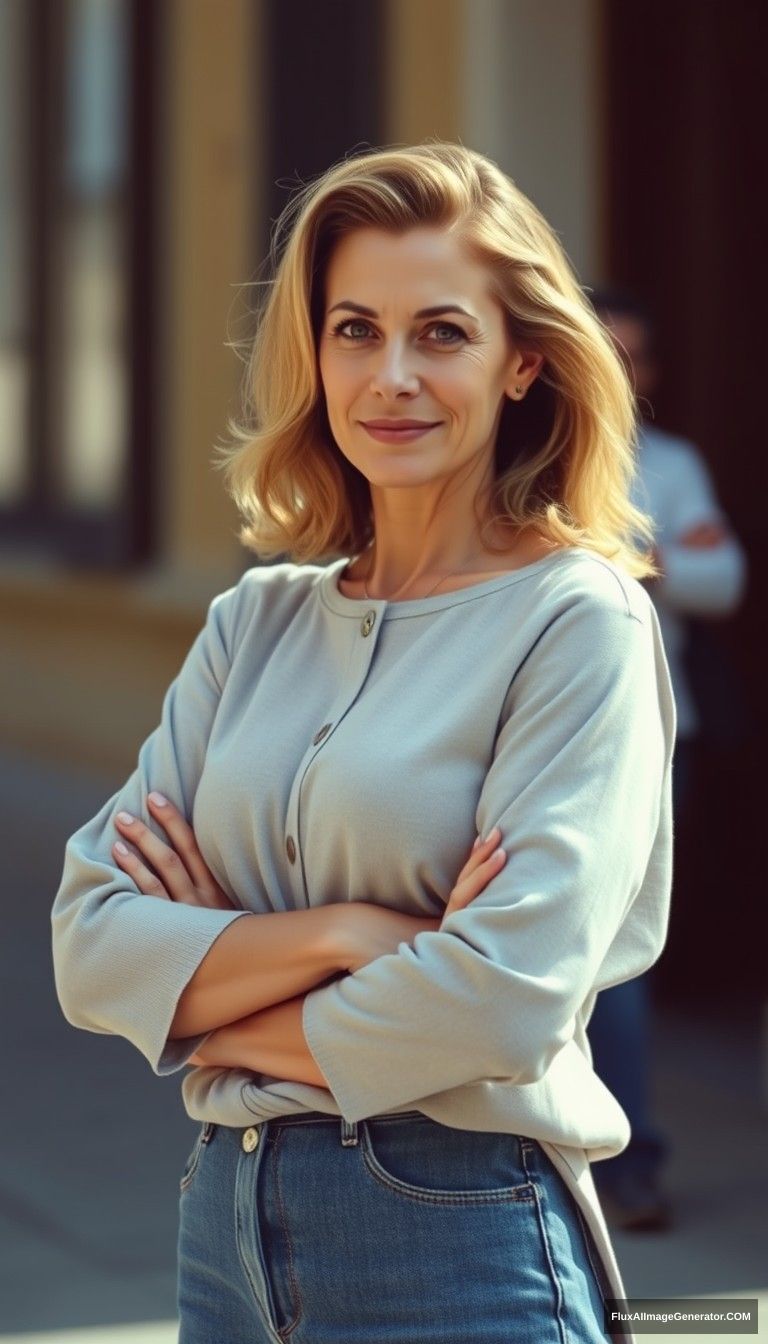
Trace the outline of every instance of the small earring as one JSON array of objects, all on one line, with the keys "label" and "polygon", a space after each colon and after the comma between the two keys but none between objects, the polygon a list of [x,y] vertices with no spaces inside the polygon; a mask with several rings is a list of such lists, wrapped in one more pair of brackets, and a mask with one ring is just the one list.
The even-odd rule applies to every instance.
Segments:
[{"label": "small earring", "polygon": [[522,396],[524,390],[522,386],[516,385],[514,390],[518,396]]}]

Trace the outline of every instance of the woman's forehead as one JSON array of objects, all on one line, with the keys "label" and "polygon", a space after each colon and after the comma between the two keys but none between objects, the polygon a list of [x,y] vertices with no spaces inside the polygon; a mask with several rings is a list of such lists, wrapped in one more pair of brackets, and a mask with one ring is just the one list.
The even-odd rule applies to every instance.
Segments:
[{"label": "woman's forehead", "polygon": [[392,308],[405,303],[417,309],[438,304],[459,304],[471,310],[472,305],[490,301],[492,276],[489,268],[470,256],[455,233],[446,228],[422,226],[399,234],[372,228],[355,230],[344,236],[337,244],[329,260],[326,275],[326,300],[329,307],[345,300],[377,309],[382,305]]}]

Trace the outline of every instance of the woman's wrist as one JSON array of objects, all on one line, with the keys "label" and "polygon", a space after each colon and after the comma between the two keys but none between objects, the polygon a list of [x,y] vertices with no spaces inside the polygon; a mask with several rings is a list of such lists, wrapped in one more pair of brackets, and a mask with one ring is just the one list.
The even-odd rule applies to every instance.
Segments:
[{"label": "woman's wrist", "polygon": [[359,951],[363,919],[364,906],[357,902],[338,902],[322,908],[327,912],[326,942],[329,965],[329,976],[342,972],[346,972]]},{"label": "woman's wrist", "polygon": [[218,1029],[210,1035],[198,1052],[198,1056],[205,1065],[241,1069],[319,1086],[327,1087],[327,1083],[311,1053],[303,1034],[302,1021],[304,994],[282,1003],[274,1005],[239,1021]]},{"label": "woman's wrist", "polygon": [[260,1071],[256,1058],[258,1045],[258,1030],[260,1013],[255,1013],[230,1024],[225,1025],[212,1032],[198,1050],[195,1059],[208,1066],[237,1067]]}]

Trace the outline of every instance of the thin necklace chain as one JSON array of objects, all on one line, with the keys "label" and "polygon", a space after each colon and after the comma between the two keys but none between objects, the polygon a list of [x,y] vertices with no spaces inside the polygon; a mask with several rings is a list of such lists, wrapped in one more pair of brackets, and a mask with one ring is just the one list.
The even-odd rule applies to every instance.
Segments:
[{"label": "thin necklace chain", "polygon": [[[461,566],[446,575],[443,575],[431,589],[426,593],[422,595],[422,599],[428,597],[444,582],[448,579],[462,572]],[[372,598],[368,591],[366,581],[369,574],[371,565],[367,573],[362,579],[363,592],[367,600],[384,600],[379,598]]]}]

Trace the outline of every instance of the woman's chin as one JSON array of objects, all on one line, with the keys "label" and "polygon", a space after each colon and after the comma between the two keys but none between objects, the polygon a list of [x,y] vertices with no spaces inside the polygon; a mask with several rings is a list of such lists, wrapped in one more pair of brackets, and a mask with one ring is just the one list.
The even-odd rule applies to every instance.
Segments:
[{"label": "woman's chin", "polygon": [[367,463],[360,467],[372,487],[385,488],[407,488],[428,485],[444,478],[448,470],[446,466],[441,467],[433,461],[429,462],[422,458],[418,461],[415,456],[409,460],[400,455],[397,459],[379,460],[374,463]]}]

